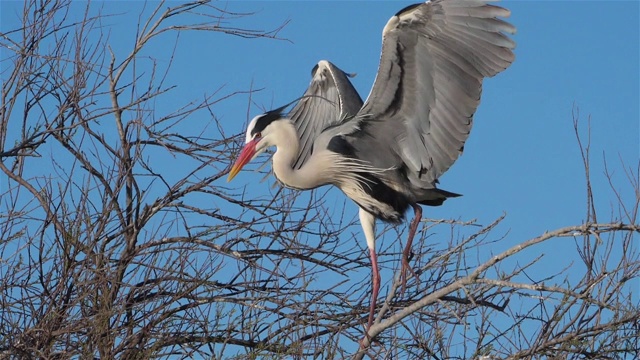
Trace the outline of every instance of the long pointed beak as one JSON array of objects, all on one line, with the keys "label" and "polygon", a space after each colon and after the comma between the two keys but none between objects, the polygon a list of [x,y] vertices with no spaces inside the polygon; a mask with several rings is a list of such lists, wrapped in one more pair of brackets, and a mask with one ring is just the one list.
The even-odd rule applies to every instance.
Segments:
[{"label": "long pointed beak", "polygon": [[230,182],[240,171],[254,156],[256,153],[256,145],[259,139],[254,139],[245,145],[239,156],[230,171],[226,182]]}]

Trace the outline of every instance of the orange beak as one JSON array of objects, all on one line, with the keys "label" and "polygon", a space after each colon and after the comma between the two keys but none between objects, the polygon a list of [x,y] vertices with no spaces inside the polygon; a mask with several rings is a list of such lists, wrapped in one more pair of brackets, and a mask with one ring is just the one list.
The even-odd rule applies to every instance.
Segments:
[{"label": "orange beak", "polygon": [[256,145],[260,138],[256,138],[245,145],[239,156],[234,164],[231,169],[228,176],[227,182],[231,181],[240,171],[253,157],[256,153]]}]

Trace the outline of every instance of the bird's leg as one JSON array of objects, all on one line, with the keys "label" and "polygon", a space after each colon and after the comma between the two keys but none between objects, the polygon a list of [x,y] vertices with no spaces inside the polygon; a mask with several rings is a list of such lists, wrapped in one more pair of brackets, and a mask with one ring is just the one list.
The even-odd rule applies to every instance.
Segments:
[{"label": "bird's leg", "polygon": [[367,326],[366,331],[368,332],[373,323],[376,304],[380,286],[380,276],[377,261],[377,255],[375,249],[375,217],[371,214],[361,208],[359,211],[360,222],[363,229],[369,250],[371,259],[372,273],[372,293]]},{"label": "bird's leg", "polygon": [[406,286],[406,281],[408,276],[407,272],[410,272],[417,280],[418,278],[417,274],[413,270],[409,264],[409,257],[411,254],[412,243],[419,224],[422,218],[422,210],[420,205],[413,203],[412,206],[415,213],[414,218],[410,224],[408,238],[407,243],[403,252],[402,260],[401,279],[402,286],[401,289],[401,294],[403,294],[405,290]]},{"label": "bird's leg", "polygon": [[379,293],[380,283],[380,275],[378,269],[377,260],[377,256],[374,248],[370,248],[370,253],[372,268],[372,295],[370,303],[370,307],[369,311],[368,322],[366,330],[369,330],[373,323],[374,315],[376,307],[377,299]]}]

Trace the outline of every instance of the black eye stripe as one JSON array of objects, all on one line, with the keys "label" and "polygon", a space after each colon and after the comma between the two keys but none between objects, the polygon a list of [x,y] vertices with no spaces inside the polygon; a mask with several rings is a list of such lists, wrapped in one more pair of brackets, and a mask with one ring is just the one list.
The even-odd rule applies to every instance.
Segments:
[{"label": "black eye stripe", "polygon": [[252,135],[255,135],[256,133],[260,133],[270,124],[274,121],[280,119],[282,115],[280,111],[269,111],[257,119],[256,123],[254,127],[251,132]]}]

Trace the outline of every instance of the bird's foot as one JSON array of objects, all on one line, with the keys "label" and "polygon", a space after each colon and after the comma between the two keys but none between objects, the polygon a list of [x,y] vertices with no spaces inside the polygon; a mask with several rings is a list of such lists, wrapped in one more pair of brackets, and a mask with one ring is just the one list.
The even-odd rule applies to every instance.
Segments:
[{"label": "bird's foot", "polygon": [[401,284],[401,288],[399,296],[402,297],[406,289],[407,280],[410,275],[414,277],[418,282],[419,278],[416,273],[412,268],[409,263],[410,258],[409,253],[410,248],[406,248],[403,254],[401,262],[402,263],[401,268],[400,278]]},{"label": "bird's foot", "polygon": [[411,222],[406,246],[404,248],[401,262],[402,262],[400,277],[401,283],[401,289],[399,297],[402,297],[406,289],[407,278],[409,272],[418,281],[419,279],[417,275],[413,270],[409,264],[410,258],[413,254],[411,250],[413,239],[417,230],[420,221],[422,217],[422,212],[421,207],[417,204],[412,204],[415,214],[414,218]]}]

